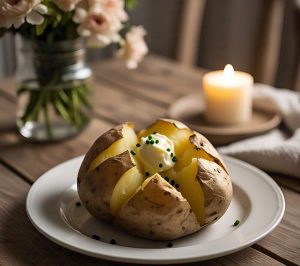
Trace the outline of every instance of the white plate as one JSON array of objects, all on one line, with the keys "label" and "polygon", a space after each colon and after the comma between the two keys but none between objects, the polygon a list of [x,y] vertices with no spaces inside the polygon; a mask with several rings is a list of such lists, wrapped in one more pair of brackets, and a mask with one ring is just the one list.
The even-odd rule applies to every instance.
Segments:
[{"label": "white plate", "polygon": [[[265,236],[275,228],[283,217],[285,206],[284,197],[279,187],[267,174],[248,164],[232,158],[224,157],[233,181],[234,195],[230,207],[223,217],[214,224],[190,236],[172,242],[174,247],[167,247],[168,242],[158,241],[151,241],[131,236],[108,225],[97,221],[88,214],[84,207],[75,205],[79,201],[76,188],[76,176],[83,157],[78,157],[63,163],[53,168],[40,177],[31,188],[28,195],[26,204],[28,216],[35,227],[45,236],[56,243],[70,249],[84,254],[109,260],[134,263],[171,264],[204,260],[229,254],[249,246]],[[236,219],[240,219],[240,224],[236,227],[232,226]],[[110,239],[116,239],[117,245],[110,244]],[[100,240],[93,239],[91,235],[98,235]]]}]

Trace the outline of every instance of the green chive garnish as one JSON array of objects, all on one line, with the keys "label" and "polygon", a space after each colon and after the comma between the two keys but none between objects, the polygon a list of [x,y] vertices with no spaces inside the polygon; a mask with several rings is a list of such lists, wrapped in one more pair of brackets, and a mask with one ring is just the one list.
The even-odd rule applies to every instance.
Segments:
[{"label": "green chive garnish", "polygon": [[146,140],[146,144],[150,144],[150,141],[148,140]]},{"label": "green chive garnish", "polygon": [[177,182],[175,185],[175,188],[179,188],[179,184]]},{"label": "green chive garnish", "polygon": [[174,154],[172,153],[170,155],[172,158]]},{"label": "green chive garnish", "polygon": [[138,144],[137,142],[136,147],[140,147],[141,146],[139,142]]},{"label": "green chive garnish", "polygon": [[154,140],[151,140],[150,143],[151,144],[153,145],[154,144]]},{"label": "green chive garnish", "polygon": [[151,140],[152,138],[151,134],[150,136],[149,134],[148,139]]},{"label": "green chive garnish", "polygon": [[172,159],[173,162],[177,162],[177,159],[175,155]]},{"label": "green chive garnish", "polygon": [[235,226],[239,225],[240,221],[238,220],[236,220],[233,225],[234,226]]},{"label": "green chive garnish", "polygon": [[149,172],[145,172],[145,174],[148,178],[150,174],[149,173]]},{"label": "green chive garnish", "polygon": [[168,182],[169,182],[169,177],[166,176],[166,177],[163,178]]},{"label": "green chive garnish", "polygon": [[133,156],[137,154],[132,150],[130,151],[132,152],[130,152]]},{"label": "green chive garnish", "polygon": [[161,164],[160,162],[159,167],[162,168],[163,166],[162,162]]},{"label": "green chive garnish", "polygon": [[170,152],[172,150],[169,148],[167,148],[167,151]]},{"label": "green chive garnish", "polygon": [[159,140],[156,140],[155,143],[158,144],[159,142]]},{"label": "green chive garnish", "polygon": [[173,180],[171,180],[171,185],[174,186],[175,185],[175,181]]}]

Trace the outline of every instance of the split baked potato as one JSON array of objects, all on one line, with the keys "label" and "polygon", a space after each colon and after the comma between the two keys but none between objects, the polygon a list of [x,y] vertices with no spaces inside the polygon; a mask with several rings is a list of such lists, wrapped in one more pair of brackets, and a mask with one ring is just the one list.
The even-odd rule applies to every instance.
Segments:
[{"label": "split baked potato", "polygon": [[178,121],[166,119],[159,119],[145,130],[135,133],[133,123],[128,122],[111,129],[99,137],[88,151],[83,161],[78,174],[77,183],[79,196],[83,204],[91,214],[97,219],[113,223],[135,235],[156,240],[173,240],[191,234],[216,221],[224,214],[230,203],[232,195],[232,186],[228,171],[222,159],[210,142],[202,135],[192,130]]}]

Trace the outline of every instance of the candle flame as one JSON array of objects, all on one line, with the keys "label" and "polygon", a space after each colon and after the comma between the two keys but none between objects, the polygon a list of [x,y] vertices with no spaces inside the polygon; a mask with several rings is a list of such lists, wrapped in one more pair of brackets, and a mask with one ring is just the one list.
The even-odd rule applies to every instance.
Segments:
[{"label": "candle flame", "polygon": [[229,79],[233,77],[234,75],[234,69],[232,65],[231,64],[227,64],[224,69],[224,75],[226,79]]}]

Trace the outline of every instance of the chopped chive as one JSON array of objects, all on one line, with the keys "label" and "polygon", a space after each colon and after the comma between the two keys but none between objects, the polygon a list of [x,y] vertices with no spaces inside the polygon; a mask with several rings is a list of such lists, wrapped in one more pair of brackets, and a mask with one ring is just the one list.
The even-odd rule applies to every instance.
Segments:
[{"label": "chopped chive", "polygon": [[132,149],[130,153],[134,156],[137,154],[135,153]]},{"label": "chopped chive", "polygon": [[156,140],[155,143],[158,144],[159,142],[159,140]]},{"label": "chopped chive", "polygon": [[172,159],[173,162],[177,162],[177,159],[175,155]]},{"label": "chopped chive", "polygon": [[148,139],[151,140],[152,138],[151,134],[150,136],[149,134]]},{"label": "chopped chive", "polygon": [[139,142],[138,144],[137,142],[136,147],[140,147],[141,146]]},{"label": "chopped chive", "polygon": [[96,240],[99,240],[101,238],[97,235],[93,235],[92,238]]},{"label": "chopped chive", "polygon": [[163,166],[162,162],[161,164],[160,162],[159,167],[162,168]]},{"label": "chopped chive", "polygon": [[173,180],[171,180],[171,185],[174,186],[175,185],[175,181]]},{"label": "chopped chive", "polygon": [[240,221],[238,220],[236,220],[233,225],[234,226],[235,226],[239,225]]},{"label": "chopped chive", "polygon": [[169,177],[166,176],[166,177],[163,178],[168,182],[169,182]]},{"label": "chopped chive", "polygon": [[165,149],[169,152],[172,150],[169,148]]},{"label": "chopped chive", "polygon": [[150,174],[149,173],[149,172],[145,172],[145,174],[148,178]]},{"label": "chopped chive", "polygon": [[146,144],[149,144],[151,142],[148,140],[146,140]]},{"label": "chopped chive", "polygon": [[153,134],[157,134],[157,132],[153,132]]},{"label": "chopped chive", "polygon": [[179,184],[177,182],[175,185],[175,188],[179,188]]},{"label": "chopped chive", "polygon": [[151,140],[150,143],[151,144],[153,145],[154,144],[154,140]]},{"label": "chopped chive", "polygon": [[81,203],[80,202],[76,202],[76,206],[79,207],[81,206]]},{"label": "chopped chive", "polygon": [[111,244],[115,245],[116,244],[116,240],[115,239],[111,239],[110,241],[110,245]]},{"label": "chopped chive", "polygon": [[170,155],[172,158],[174,154],[172,153]]},{"label": "chopped chive", "polygon": [[167,244],[168,247],[172,247],[173,246],[173,242],[172,244],[171,242]]}]

